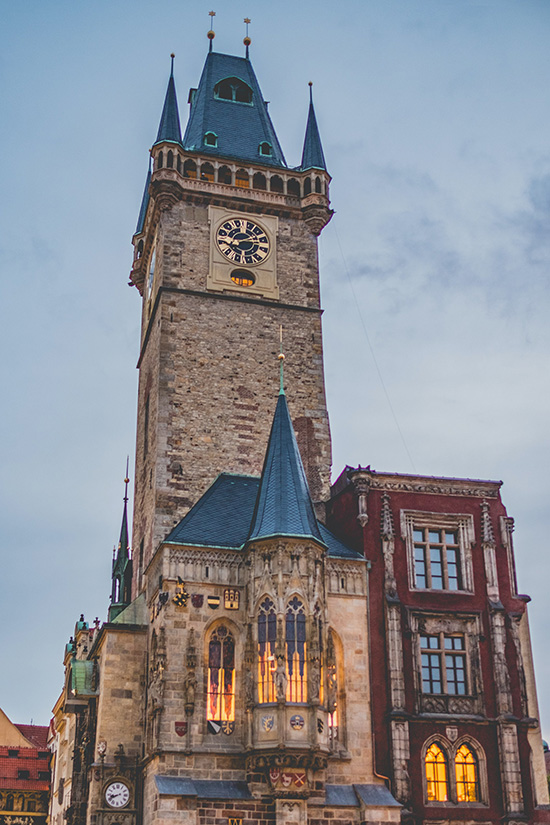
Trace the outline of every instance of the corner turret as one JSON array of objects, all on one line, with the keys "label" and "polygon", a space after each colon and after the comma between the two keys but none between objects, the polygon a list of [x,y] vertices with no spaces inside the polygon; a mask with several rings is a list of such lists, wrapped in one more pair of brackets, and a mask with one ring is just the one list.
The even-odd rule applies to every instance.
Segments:
[{"label": "corner turret", "polygon": [[312,82],[309,83],[310,95],[310,102],[302,155],[301,170],[315,169],[319,169],[326,172],[327,169],[315,113],[312,95]]},{"label": "corner turret", "polygon": [[181,131],[175,84],[173,73],[174,61],[175,54],[171,54],[171,72],[169,80],[155,145],[162,142],[172,142],[181,143]]}]

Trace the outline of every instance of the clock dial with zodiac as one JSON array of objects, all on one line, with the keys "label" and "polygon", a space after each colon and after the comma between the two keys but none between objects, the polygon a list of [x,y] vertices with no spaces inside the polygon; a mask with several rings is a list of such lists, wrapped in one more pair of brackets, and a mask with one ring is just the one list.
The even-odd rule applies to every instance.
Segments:
[{"label": "clock dial with zodiac", "polygon": [[216,243],[222,255],[229,261],[243,265],[256,265],[262,263],[268,256],[270,252],[270,241],[265,231],[257,223],[245,218],[230,218],[223,222],[219,227],[216,233]]},{"label": "clock dial with zodiac", "polygon": [[118,781],[113,781],[105,788],[105,800],[110,807],[115,808],[122,808],[128,804],[130,797],[130,792],[128,787],[125,783]]}]

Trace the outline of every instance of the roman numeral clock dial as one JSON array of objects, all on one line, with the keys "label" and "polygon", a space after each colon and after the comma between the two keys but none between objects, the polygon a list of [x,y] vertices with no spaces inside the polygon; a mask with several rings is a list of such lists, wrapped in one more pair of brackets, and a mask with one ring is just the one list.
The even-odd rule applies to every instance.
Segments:
[{"label": "roman numeral clock dial", "polygon": [[216,243],[221,253],[227,260],[240,265],[254,265],[262,263],[268,256],[270,252],[270,242],[266,233],[259,225],[248,219],[232,218],[224,222],[218,229],[216,235]]}]

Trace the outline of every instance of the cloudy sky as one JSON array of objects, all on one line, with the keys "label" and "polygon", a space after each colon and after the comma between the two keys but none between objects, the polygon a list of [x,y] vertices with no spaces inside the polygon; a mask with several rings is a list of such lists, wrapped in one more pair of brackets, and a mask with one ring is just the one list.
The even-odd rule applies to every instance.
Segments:
[{"label": "cloudy sky", "polygon": [[[252,59],[289,164],[299,164],[311,80],[329,169],[335,215],[320,242],[324,318],[326,378],[334,446],[334,476],[349,462],[380,470],[503,480],[503,500],[516,522],[515,540],[520,590],[534,597],[530,610],[544,731],[550,738],[550,664],[547,652],[550,512],[549,435],[550,275],[550,3],[546,0],[300,0],[223,0],[215,8],[216,50],[242,54],[243,17],[251,16]],[[210,0],[25,0],[24,4],[3,2],[0,38],[2,177],[0,256],[2,265],[1,384],[3,388],[1,447],[0,705],[14,721],[46,724],[63,682],[62,651],[80,613],[104,619],[108,605],[111,553],[120,525],[126,454],[133,462],[140,306],[138,293],[127,286],[133,232],[169,73],[169,52],[176,52],[175,78],[184,121],[188,88],[197,84],[207,48]]]}]

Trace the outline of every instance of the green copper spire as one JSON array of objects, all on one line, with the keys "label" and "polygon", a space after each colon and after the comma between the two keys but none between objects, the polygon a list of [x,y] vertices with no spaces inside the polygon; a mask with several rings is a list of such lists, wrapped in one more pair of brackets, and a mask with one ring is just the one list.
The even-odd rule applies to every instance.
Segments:
[{"label": "green copper spire", "polygon": [[312,168],[326,170],[327,169],[323,151],[313,103],[312,92],[312,82],[309,83],[310,95],[310,103],[302,156],[301,168],[304,170]]},{"label": "green copper spire", "polygon": [[111,602],[108,613],[108,619],[110,623],[131,601],[132,565],[132,560],[130,554],[127,509],[128,495],[127,497],[129,479],[128,474],[128,460],[127,458],[126,476],[124,480],[125,488],[122,523],[119,542],[115,557],[113,557]]}]

